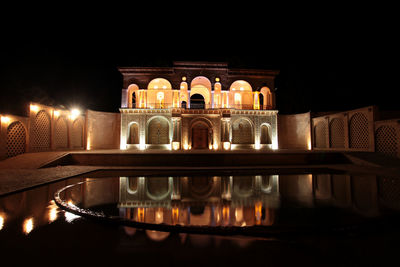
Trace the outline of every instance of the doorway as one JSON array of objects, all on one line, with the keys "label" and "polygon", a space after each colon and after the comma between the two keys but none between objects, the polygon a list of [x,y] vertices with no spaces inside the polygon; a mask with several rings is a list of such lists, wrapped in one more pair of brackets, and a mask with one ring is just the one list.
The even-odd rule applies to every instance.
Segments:
[{"label": "doorway", "polygon": [[193,109],[205,109],[205,101],[203,96],[199,94],[195,93],[197,94],[193,94],[190,98],[190,108]]},{"label": "doorway", "polygon": [[192,129],[192,148],[195,149],[208,149],[208,142],[209,144],[208,135],[209,129],[206,125],[199,123],[195,125],[194,125]]}]

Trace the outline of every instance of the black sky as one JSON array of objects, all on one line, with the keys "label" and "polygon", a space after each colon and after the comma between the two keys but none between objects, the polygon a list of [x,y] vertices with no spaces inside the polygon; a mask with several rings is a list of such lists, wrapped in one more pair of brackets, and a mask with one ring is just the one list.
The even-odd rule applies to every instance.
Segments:
[{"label": "black sky", "polygon": [[389,20],[386,25],[376,23],[367,17],[350,22],[351,16],[345,19],[339,16],[323,20],[323,15],[304,21],[279,18],[234,21],[223,18],[218,22],[211,21],[190,23],[167,19],[152,24],[136,19],[115,20],[110,18],[101,21],[89,20],[59,24],[48,20],[16,26],[4,25],[1,35],[0,86],[1,92],[0,113],[23,114],[22,104],[32,100],[53,105],[75,106],[102,111],[117,112],[120,105],[122,78],[117,70],[117,66],[171,66],[173,61],[185,60],[196,61],[227,61],[230,67],[245,68],[266,68],[279,69],[281,73],[276,80],[277,108],[284,114],[312,111],[327,111],[351,109],[369,105],[378,105],[381,109],[392,110],[398,109],[397,86],[398,58],[396,37]]}]

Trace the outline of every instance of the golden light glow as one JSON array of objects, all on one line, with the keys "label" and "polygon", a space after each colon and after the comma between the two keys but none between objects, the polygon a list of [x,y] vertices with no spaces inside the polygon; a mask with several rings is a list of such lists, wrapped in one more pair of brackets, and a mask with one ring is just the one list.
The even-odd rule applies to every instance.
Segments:
[{"label": "golden light glow", "polygon": [[235,209],[235,217],[237,222],[241,222],[243,219],[243,207],[238,207],[236,208]]},{"label": "golden light glow", "polygon": [[228,223],[229,223],[230,217],[230,207],[228,206],[223,206],[222,211],[222,218],[223,222]]},{"label": "golden light glow", "polygon": [[230,142],[224,142],[223,145],[224,150],[229,150],[231,146]]},{"label": "golden light glow", "polygon": [[311,136],[310,138],[310,135],[307,139],[307,142],[308,150],[312,150]]},{"label": "golden light glow", "polygon": [[70,111],[70,118],[71,120],[75,120],[81,113],[79,109],[75,108],[71,110]]},{"label": "golden light glow", "polygon": [[172,141],[172,149],[174,150],[178,150],[180,146],[180,142],[178,142],[174,141],[173,143]]},{"label": "golden light glow", "polygon": [[182,77],[182,81],[186,81],[187,78],[184,76]]},{"label": "golden light glow", "polygon": [[177,207],[173,207],[172,210],[172,220],[174,224],[178,223],[179,217],[179,208]]},{"label": "golden light glow", "polygon": [[56,220],[58,216],[58,208],[54,201],[55,200],[51,200],[49,205],[48,208],[49,209],[48,216],[49,223],[50,223]]},{"label": "golden light glow", "polygon": [[11,120],[9,117],[5,116],[1,116],[1,123],[8,124]]},{"label": "golden light glow", "polygon": [[34,221],[32,217],[31,217],[27,219],[23,222],[23,233],[25,233],[27,235],[33,230],[34,226]]},{"label": "golden light glow", "polygon": [[2,230],[4,226],[5,218],[6,217],[2,214],[0,214],[0,230]]},{"label": "golden light glow", "polygon": [[145,209],[143,208],[138,208],[137,211],[138,222],[144,222],[145,213]]},{"label": "golden light glow", "polygon": [[38,112],[39,110],[39,106],[32,104],[31,103],[30,108],[31,113],[33,111],[34,112]]},{"label": "golden light glow", "polygon": [[140,151],[141,150],[145,150],[146,149],[146,145],[143,143],[142,142],[139,146]]},{"label": "golden light glow", "polygon": [[218,148],[218,144],[215,142],[214,141],[213,148],[215,150],[219,149]]},{"label": "golden light glow", "polygon": [[253,107],[255,110],[259,110],[260,109],[260,105],[259,96],[260,92],[254,92],[254,100]]},{"label": "golden light glow", "polygon": [[188,144],[186,142],[183,146],[184,150],[188,150],[189,148]]},{"label": "golden light glow", "polygon": [[64,214],[65,220],[69,223],[73,222],[74,221],[79,218],[81,217],[78,215],[76,215],[70,212],[65,212]]},{"label": "golden light glow", "polygon": [[163,222],[163,212],[162,208],[160,208],[156,210],[155,215],[155,223],[159,224]]},{"label": "golden light glow", "polygon": [[56,117],[59,117],[60,113],[60,111],[56,110],[53,111],[54,117],[58,118]]},{"label": "golden light glow", "polygon": [[92,149],[91,148],[91,141],[89,136],[88,135],[86,148],[88,150]]},{"label": "golden light glow", "polygon": [[255,203],[255,215],[256,225],[257,225],[261,224],[262,216],[262,203],[263,202],[259,201]]},{"label": "golden light glow", "polygon": [[241,94],[239,93],[235,93],[234,95],[234,99],[235,105],[241,105]]},{"label": "golden light glow", "polygon": [[259,150],[261,147],[260,143],[255,143],[255,149]]},{"label": "golden light glow", "polygon": [[220,78],[216,77],[215,80],[217,82],[221,81],[220,80]]},{"label": "golden light glow", "polygon": [[209,144],[209,150],[212,150],[213,148],[212,144]]}]

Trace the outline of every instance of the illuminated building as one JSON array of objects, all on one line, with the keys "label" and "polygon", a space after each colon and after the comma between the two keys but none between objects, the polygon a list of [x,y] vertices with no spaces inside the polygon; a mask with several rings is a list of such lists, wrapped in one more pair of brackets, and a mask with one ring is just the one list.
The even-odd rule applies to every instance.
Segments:
[{"label": "illuminated building", "polygon": [[273,70],[229,69],[227,63],[189,62],[175,62],[173,67],[147,67],[135,68],[125,67],[119,69],[123,76],[123,83],[121,107],[121,120],[120,149],[169,149],[177,150],[200,149],[220,150],[237,149],[277,149],[277,111],[275,107],[274,80],[279,71]]}]

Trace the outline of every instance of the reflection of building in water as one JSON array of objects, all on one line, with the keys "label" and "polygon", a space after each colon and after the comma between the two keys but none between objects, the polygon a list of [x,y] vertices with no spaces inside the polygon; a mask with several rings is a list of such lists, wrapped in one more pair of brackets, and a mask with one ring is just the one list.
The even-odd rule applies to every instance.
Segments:
[{"label": "reflection of building in water", "polygon": [[190,225],[253,225],[257,224],[270,225],[274,223],[274,211],[279,205],[278,175],[271,176],[225,177],[156,177],[149,178],[141,177],[120,177],[120,193],[119,206],[124,217],[142,222]]}]

